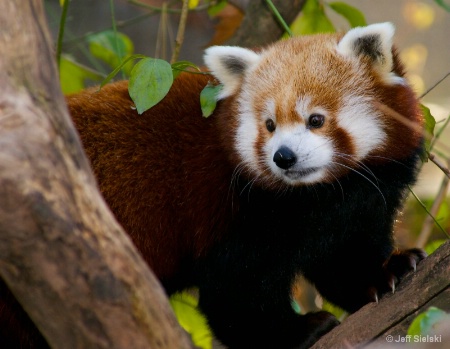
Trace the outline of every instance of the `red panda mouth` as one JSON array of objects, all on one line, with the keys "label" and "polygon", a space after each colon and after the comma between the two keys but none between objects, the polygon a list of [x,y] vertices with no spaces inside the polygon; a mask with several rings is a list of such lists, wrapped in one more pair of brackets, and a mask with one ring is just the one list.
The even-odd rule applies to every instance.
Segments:
[{"label": "red panda mouth", "polygon": [[291,179],[299,179],[299,178],[307,176],[315,172],[321,168],[317,167],[312,167],[310,168],[297,170],[293,169],[289,169],[284,172],[285,175]]}]

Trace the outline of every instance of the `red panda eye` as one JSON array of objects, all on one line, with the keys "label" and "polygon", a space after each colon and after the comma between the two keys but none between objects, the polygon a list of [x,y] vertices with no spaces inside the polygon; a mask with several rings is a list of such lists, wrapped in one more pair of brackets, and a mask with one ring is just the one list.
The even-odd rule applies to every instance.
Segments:
[{"label": "red panda eye", "polygon": [[311,114],[308,120],[308,128],[319,128],[323,126],[325,120],[325,116],[320,114]]},{"label": "red panda eye", "polygon": [[266,127],[268,131],[272,133],[273,132],[275,131],[276,127],[276,126],[273,120],[271,119],[267,119],[266,122]]}]

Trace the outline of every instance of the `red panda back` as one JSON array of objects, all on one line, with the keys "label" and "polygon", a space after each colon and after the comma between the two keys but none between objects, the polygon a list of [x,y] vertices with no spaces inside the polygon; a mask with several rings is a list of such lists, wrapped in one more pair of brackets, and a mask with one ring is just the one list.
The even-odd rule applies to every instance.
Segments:
[{"label": "red panda back", "polygon": [[175,81],[168,95],[157,105],[139,116],[129,95],[127,81],[107,85],[99,91],[91,89],[67,98],[71,114],[98,181],[100,189],[113,212],[159,278],[163,280],[171,279],[176,271],[184,270],[217,239],[226,224],[229,205],[224,204],[228,199],[229,181],[232,170],[222,146],[217,123],[214,117],[206,119],[201,116],[199,97],[200,91],[207,83],[208,77],[191,74],[181,74]]}]

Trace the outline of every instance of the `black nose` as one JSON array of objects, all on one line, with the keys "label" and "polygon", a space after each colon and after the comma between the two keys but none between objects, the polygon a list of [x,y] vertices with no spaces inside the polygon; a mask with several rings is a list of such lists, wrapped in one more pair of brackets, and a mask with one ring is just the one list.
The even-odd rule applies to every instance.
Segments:
[{"label": "black nose", "polygon": [[294,152],[287,147],[283,146],[278,149],[274,155],[273,160],[276,164],[276,165],[282,169],[287,169],[291,167],[295,164],[296,160],[296,156],[295,156]]}]

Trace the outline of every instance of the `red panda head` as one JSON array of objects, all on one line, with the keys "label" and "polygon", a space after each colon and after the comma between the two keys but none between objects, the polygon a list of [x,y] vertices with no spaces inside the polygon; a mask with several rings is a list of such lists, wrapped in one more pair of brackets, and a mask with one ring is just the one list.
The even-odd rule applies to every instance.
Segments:
[{"label": "red panda head", "polygon": [[[205,61],[212,73],[224,86],[218,99],[227,99],[233,102],[236,113],[235,150],[246,169],[267,183],[281,183],[296,185],[333,181],[343,175],[368,163],[395,160],[410,155],[421,142],[420,128],[422,123],[417,101],[403,76],[403,71],[392,44],[394,28],[390,22],[352,29],[346,35],[328,34],[299,37],[281,41],[257,53],[247,49],[236,47],[212,47],[206,50]],[[419,126],[412,130],[408,123],[415,123]],[[406,121],[393,117],[400,114]]]}]

